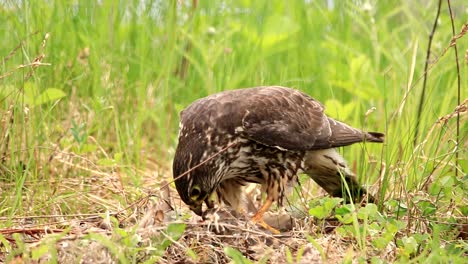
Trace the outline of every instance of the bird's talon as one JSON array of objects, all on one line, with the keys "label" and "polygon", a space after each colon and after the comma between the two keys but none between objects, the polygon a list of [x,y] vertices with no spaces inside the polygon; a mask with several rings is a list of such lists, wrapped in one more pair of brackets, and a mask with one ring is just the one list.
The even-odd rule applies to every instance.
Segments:
[{"label": "bird's talon", "polygon": [[279,230],[273,227],[272,227],[265,222],[262,218],[259,219],[255,217],[252,220],[252,222],[258,225],[271,232],[272,234],[277,235],[281,233]]}]

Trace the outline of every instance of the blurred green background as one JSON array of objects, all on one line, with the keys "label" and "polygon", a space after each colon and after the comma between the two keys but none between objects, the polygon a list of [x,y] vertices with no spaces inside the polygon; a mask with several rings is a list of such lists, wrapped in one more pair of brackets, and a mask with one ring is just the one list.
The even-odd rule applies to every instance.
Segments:
[{"label": "blurred green background", "polygon": [[[170,178],[170,164],[177,140],[178,112],[195,99],[223,90],[264,85],[282,85],[302,90],[324,103],[330,116],[366,130],[381,131],[387,134],[385,146],[354,146],[344,154],[365,182],[374,185],[373,191],[388,196],[399,195],[401,189],[417,191],[426,188],[427,177],[433,176],[432,182],[448,174],[455,183],[455,152],[459,152],[459,176],[465,164],[466,152],[454,151],[456,137],[455,118],[450,118],[446,124],[435,125],[439,118],[452,113],[457,105],[457,73],[453,49],[445,52],[453,35],[447,7],[444,2],[433,42],[426,96],[422,109],[420,132],[416,147],[413,143],[418,105],[421,97],[422,79],[428,39],[437,9],[437,1],[320,1],[316,0],[166,1],[104,1],[0,1],[0,54],[2,58],[0,86],[1,136],[0,145],[1,181],[10,185],[3,189],[2,214],[12,215],[38,211],[49,212],[52,202],[46,202],[38,209],[29,195],[40,193],[45,197],[55,197],[54,192],[66,181],[93,177],[98,172],[119,174],[121,189],[136,187],[137,194],[147,179]],[[468,47],[465,37],[458,40],[462,94],[461,102],[466,95],[467,69],[464,54]],[[452,1],[456,34],[467,19],[467,4],[463,1]],[[461,148],[466,149],[466,122],[461,122]],[[75,194],[69,191],[64,199],[76,203]],[[78,208],[60,205],[60,210],[73,211]],[[93,188],[89,186],[83,189],[84,194]],[[80,205],[79,210],[94,210]],[[115,198],[124,203],[127,199]],[[30,65],[35,61],[43,64]]]},{"label": "blurred green background", "polygon": [[[320,250],[320,246],[328,250],[330,243],[311,238],[326,232],[319,224],[333,212],[342,218],[335,233],[350,260],[355,249],[362,263],[382,263],[386,261],[447,263],[455,258],[462,263],[467,251],[466,233],[468,206],[466,94],[468,85],[467,38],[461,27],[468,22],[468,4],[461,0],[451,1],[455,34],[460,34],[457,40],[458,58],[449,46],[453,36],[447,1],[443,1],[432,44],[425,97],[421,98],[428,41],[437,11],[438,1],[412,0],[377,1],[373,0],[235,0],[203,1],[191,0],[78,1],[0,0],[0,229],[5,230],[31,223],[35,226],[66,228],[72,224],[65,220],[112,212],[121,212],[125,219],[134,219],[135,212],[146,208],[140,202],[149,196],[167,198],[168,194],[159,188],[172,179],[171,163],[177,141],[178,113],[195,99],[223,90],[264,85],[282,85],[302,90],[326,105],[328,115],[364,130],[385,132],[386,144],[357,144],[340,150],[359,179],[379,201],[379,210],[372,203],[358,210],[347,205],[335,210],[339,201],[318,197],[319,189],[305,177],[301,177],[301,186],[292,198],[292,205],[304,205],[303,214],[319,221],[301,234],[305,245],[308,241]],[[171,242],[192,243],[180,239],[187,226],[178,223],[178,233],[169,240],[158,234],[153,245],[166,245],[150,249],[135,239],[136,232],[115,228],[111,236],[91,234],[86,239],[101,242],[118,260],[135,259],[142,252],[150,252],[156,260],[163,256]],[[5,252],[16,252],[27,260],[28,252],[19,236],[12,238],[1,233],[0,260],[17,260],[3,257]],[[38,259],[49,251],[57,254],[56,244],[60,237],[31,248],[32,258]],[[173,192],[171,202],[177,213],[188,211]],[[193,261],[204,256],[202,244],[198,253],[185,248]],[[242,255],[222,246],[217,252],[230,252],[242,260]],[[289,257],[292,263],[291,250],[274,250]],[[457,60],[460,66],[460,88],[457,84]],[[418,121],[420,133],[414,142]]]}]

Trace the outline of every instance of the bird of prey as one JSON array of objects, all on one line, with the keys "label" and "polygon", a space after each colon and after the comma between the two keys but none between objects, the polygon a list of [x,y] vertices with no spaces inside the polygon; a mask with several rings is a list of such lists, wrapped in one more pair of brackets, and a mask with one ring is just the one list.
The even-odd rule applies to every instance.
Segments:
[{"label": "bird of prey", "polygon": [[359,142],[384,142],[384,134],[375,132],[365,132],[326,116],[322,104],[304,93],[294,89],[276,86],[266,86],[220,92],[197,100],[181,112],[180,121],[179,140],[173,163],[173,172],[176,188],[183,202],[198,215],[203,216],[202,205],[204,201],[208,208],[213,208],[216,202],[223,202],[239,211],[243,205],[243,197],[242,187],[249,183],[259,183],[266,194],[266,200],[251,220],[267,228],[269,227],[263,221],[263,215],[275,201],[281,206],[287,189],[297,182],[299,173],[305,173],[332,196],[356,200],[361,198],[367,191],[359,183],[335,148]]}]

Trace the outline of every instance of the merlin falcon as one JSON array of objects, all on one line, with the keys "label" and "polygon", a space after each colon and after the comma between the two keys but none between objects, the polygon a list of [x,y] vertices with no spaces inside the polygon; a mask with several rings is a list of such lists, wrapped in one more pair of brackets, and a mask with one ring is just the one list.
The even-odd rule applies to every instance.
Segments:
[{"label": "merlin falcon", "polygon": [[359,142],[384,142],[384,134],[376,132],[365,132],[326,116],[322,104],[304,93],[294,89],[276,86],[266,86],[220,92],[197,100],[181,112],[180,121],[179,140],[173,163],[173,172],[176,188],[183,202],[197,215],[204,216],[203,203],[210,209],[221,202],[238,211],[243,209],[245,196],[242,188],[249,183],[259,183],[266,194],[266,200],[251,220],[268,228],[263,221],[263,215],[275,201],[281,206],[287,192],[298,180],[298,174],[303,173],[307,174],[330,195],[358,201],[367,193],[347,166],[345,161],[335,149]]}]

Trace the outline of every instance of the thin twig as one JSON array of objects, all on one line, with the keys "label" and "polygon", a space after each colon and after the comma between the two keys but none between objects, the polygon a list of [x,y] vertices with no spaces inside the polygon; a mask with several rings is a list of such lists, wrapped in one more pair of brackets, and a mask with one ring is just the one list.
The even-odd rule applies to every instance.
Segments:
[{"label": "thin twig", "polygon": [[[84,214],[63,214],[43,215],[38,215],[22,216],[4,217],[0,217],[0,221],[15,220],[32,219],[36,219],[41,218],[39,219],[46,218],[56,218],[61,217],[59,218],[80,217],[88,217],[86,218],[93,217],[99,217],[104,213],[86,213]],[[110,213],[110,215],[113,215],[117,213],[115,213]]]},{"label": "thin twig", "polygon": [[433,28],[432,29],[429,35],[428,47],[427,48],[426,59],[424,69],[424,76],[422,89],[418,108],[416,119],[415,133],[413,141],[413,146],[416,146],[418,138],[420,122],[422,111],[423,106],[425,98],[427,79],[428,70],[430,57],[431,53],[431,48],[433,37],[435,33],[437,26],[438,21],[440,14],[442,0],[438,0],[438,6],[436,16],[434,20]]},{"label": "thin twig", "polygon": [[174,178],[173,180],[160,187],[160,189],[164,188],[165,187],[171,183],[185,176],[194,170],[203,165],[217,156],[221,154],[229,148],[230,148],[237,144],[237,142],[233,142],[216,153],[212,155],[200,163]]},{"label": "thin twig", "polygon": [[[461,101],[461,83],[460,70],[458,54],[458,49],[455,41],[453,48],[454,46],[455,56],[455,60],[457,72],[457,105],[460,105]],[[454,23],[454,17],[452,11],[450,0],[447,0],[448,8],[449,10],[451,23],[453,39],[454,37],[455,39],[456,35]],[[456,149],[458,149],[459,144],[460,130],[460,114],[461,113],[457,112],[456,135]],[[457,151],[455,153],[455,166],[458,167],[459,152]],[[455,170],[455,177],[458,178],[458,170]]]}]

